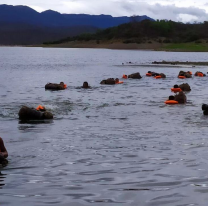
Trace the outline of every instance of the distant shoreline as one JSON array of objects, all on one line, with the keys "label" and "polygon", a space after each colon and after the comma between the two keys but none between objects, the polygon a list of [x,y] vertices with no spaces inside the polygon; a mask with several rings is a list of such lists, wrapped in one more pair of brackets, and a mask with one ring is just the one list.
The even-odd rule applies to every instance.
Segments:
[{"label": "distant shoreline", "polygon": [[105,41],[99,42],[95,41],[91,40],[93,41],[78,41],[68,42],[60,44],[56,44],[42,45],[41,46],[45,48],[88,48],[105,49],[126,50],[138,50],[157,51],[178,52],[208,52],[208,43],[202,43],[198,44],[193,42],[192,43],[168,44],[160,43],[152,41],[150,41],[147,43],[140,43],[142,44],[132,43],[127,44],[120,41]]},{"label": "distant shoreline", "polygon": [[172,43],[167,44],[150,41],[152,43],[140,43],[142,44],[132,43],[127,44],[120,41],[104,41],[97,43],[97,41],[76,41],[68,42],[60,44],[50,44],[30,45],[0,45],[0,47],[32,47],[53,48],[81,48],[102,49],[123,50],[127,50],[156,51],[177,52],[208,52],[208,43],[202,43],[198,44],[194,42],[188,43],[180,43],[176,44]]}]

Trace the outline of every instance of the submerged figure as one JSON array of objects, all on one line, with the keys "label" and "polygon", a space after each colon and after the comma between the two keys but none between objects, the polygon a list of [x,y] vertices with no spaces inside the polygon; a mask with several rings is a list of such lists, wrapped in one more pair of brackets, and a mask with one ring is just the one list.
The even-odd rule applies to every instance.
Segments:
[{"label": "submerged figure", "polygon": [[151,77],[151,76],[155,76],[156,72],[148,71],[146,74],[146,76]]},{"label": "submerged figure", "polygon": [[139,72],[135,73],[128,75],[128,78],[137,79],[141,79],[142,78]]},{"label": "submerged figure", "polygon": [[208,105],[207,104],[203,104],[202,107],[203,113],[204,115],[208,115]]},{"label": "submerged figure", "polygon": [[47,111],[38,111],[37,109],[26,107],[28,106],[23,106],[19,111],[18,116],[19,114],[19,119],[22,120],[40,120],[49,119],[53,119],[53,114]]},{"label": "submerged figure", "polygon": [[188,78],[192,78],[192,72],[188,71],[187,72],[181,71],[180,71],[178,75],[179,79],[181,77]]},{"label": "submerged figure", "polygon": [[4,166],[8,163],[8,160],[6,158],[8,157],[8,153],[3,141],[3,140],[0,136],[0,164]]},{"label": "submerged figure", "polygon": [[120,81],[117,77],[115,80],[115,84],[123,84],[123,81]]},{"label": "submerged figure", "polygon": [[156,73],[153,75],[155,79],[166,78],[166,75],[163,73]]},{"label": "submerged figure", "polygon": [[88,82],[84,82],[82,88],[89,89],[87,88],[91,88],[88,84]]},{"label": "submerged figure", "polygon": [[123,82],[124,81],[120,81],[117,77],[116,79],[112,78],[108,78],[110,79],[103,80],[99,83],[102,84],[112,85],[117,84],[122,84]]},{"label": "submerged figure", "polygon": [[178,101],[176,101],[174,96],[172,95],[170,96],[169,96],[168,100],[165,101],[165,104],[178,104]]},{"label": "submerged figure", "polygon": [[195,74],[195,76],[202,77],[206,76],[207,75],[199,71],[198,70]]},{"label": "submerged figure", "polygon": [[52,90],[63,90],[67,88],[67,86],[68,85],[64,84],[64,82],[60,82],[59,84],[55,83],[48,83],[45,85],[45,89]]},{"label": "submerged figure", "polygon": [[101,84],[114,85],[116,83],[114,79],[115,78],[109,78],[105,80],[103,80],[99,83]]},{"label": "submerged figure", "polygon": [[166,78],[166,75],[164,73],[161,73],[158,75],[162,77],[160,78]]},{"label": "submerged figure", "polygon": [[189,84],[188,83],[184,83],[180,85],[179,84],[179,88],[183,91],[188,91],[186,92],[191,91],[191,88]]},{"label": "submerged figure", "polygon": [[178,102],[180,104],[185,104],[187,100],[186,96],[183,91],[180,91],[179,93],[175,95],[174,100]]},{"label": "submerged figure", "polygon": [[182,91],[181,87],[180,89],[178,85],[174,85],[173,89],[172,87],[171,90],[172,92],[176,93]]}]

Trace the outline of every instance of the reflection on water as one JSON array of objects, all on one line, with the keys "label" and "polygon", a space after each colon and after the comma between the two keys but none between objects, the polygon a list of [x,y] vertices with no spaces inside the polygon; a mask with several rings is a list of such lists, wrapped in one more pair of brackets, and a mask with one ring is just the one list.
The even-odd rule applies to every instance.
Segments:
[{"label": "reflection on water", "polygon": [[[102,205],[130,205],[155,206],[196,205],[207,206],[208,165],[207,150],[208,144],[207,137],[208,129],[207,124],[208,118],[202,115],[201,107],[202,103],[207,103],[207,95],[208,77],[182,80],[177,78],[178,72],[183,68],[173,67],[175,68],[152,66],[114,66],[130,61],[139,64],[147,64],[155,60],[160,61],[206,61],[207,53],[182,53],[160,52],[75,49],[10,48],[0,48],[0,87],[4,88],[0,92],[1,99],[0,104],[0,130],[9,154],[10,164],[2,170],[0,177],[0,193],[2,205],[71,205],[75,206],[94,205],[98,206]],[[44,105],[54,116],[54,121],[38,121],[22,122],[18,120],[18,111],[24,105],[36,108],[39,104]],[[192,90],[187,96],[188,101],[186,105],[165,105],[164,101],[171,94],[170,89],[174,84],[180,84],[185,82],[189,83]],[[121,77],[125,74],[131,74],[139,71],[144,78],[137,80],[125,79],[123,85],[99,85],[101,80],[111,77]],[[46,91],[43,86],[48,82],[59,82],[63,81],[69,86],[65,91]],[[144,76],[149,69],[167,74],[167,78],[158,80]],[[86,90],[79,87],[87,80],[92,89]],[[193,73],[199,70],[206,73],[207,67],[192,68]]]},{"label": "reflection on water", "polygon": [[4,181],[6,177],[6,175],[1,173],[0,171],[0,189],[2,189],[5,184],[5,181]]}]

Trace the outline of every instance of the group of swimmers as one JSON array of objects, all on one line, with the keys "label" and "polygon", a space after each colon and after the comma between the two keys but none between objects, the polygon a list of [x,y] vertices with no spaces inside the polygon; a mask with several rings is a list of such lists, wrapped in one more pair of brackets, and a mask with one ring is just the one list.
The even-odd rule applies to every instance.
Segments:
[{"label": "group of swimmers", "polygon": [[[184,85],[188,87],[191,87],[187,84],[182,84],[181,89],[178,85],[174,85],[174,87],[170,90],[176,94],[174,97],[173,95],[169,96],[168,100],[165,101],[165,104],[185,104],[187,100],[186,96],[184,92],[184,90],[182,90],[182,89]],[[191,90],[187,90],[185,91],[189,91]]]},{"label": "group of swimmers", "polygon": [[[19,114],[19,119],[22,120],[36,120],[53,119],[53,114],[45,110],[41,109],[42,106],[35,109],[36,108],[31,108],[24,106],[20,109]],[[175,87],[170,90],[175,93],[175,96],[171,95],[165,103],[168,104],[183,104],[187,102],[186,96],[184,92],[189,91],[191,90],[189,85],[187,84],[184,84],[180,85],[175,85],[173,86]],[[67,85],[63,82],[58,83],[60,84],[54,83],[48,83],[45,85],[45,89],[48,90],[63,90],[67,88]],[[109,78],[101,81],[100,84],[112,85],[117,84],[121,84],[124,82],[122,81],[121,81],[117,78]],[[165,78],[167,76],[163,73],[159,73],[151,71],[148,71],[146,74],[147,77],[152,77],[156,79]],[[141,79],[142,77],[139,72],[128,75],[124,74],[122,78],[125,79]],[[180,71],[178,75],[178,78],[191,78],[192,76],[192,72],[188,71],[189,72]],[[88,83],[89,82],[84,82],[82,87],[81,88],[87,89],[91,88]],[[206,76],[201,72],[196,71],[195,76]]]},{"label": "group of swimmers", "polygon": [[[185,93],[183,92],[187,92],[191,91],[191,90],[190,86],[186,83],[187,84],[182,84],[178,86],[179,85],[174,85],[174,87],[170,90],[175,93],[177,94],[174,97],[173,95],[169,96],[168,100],[164,102],[167,104],[182,104],[186,103],[187,99]],[[188,78],[192,78],[192,73],[191,71],[183,72],[185,71],[180,71],[178,75],[178,78],[183,79]],[[207,75],[199,71],[197,71],[194,76],[200,77],[204,77]],[[207,111],[203,113],[207,113]]]},{"label": "group of swimmers", "polygon": [[[19,114],[19,118],[22,119],[34,119],[38,120],[43,119],[52,119],[53,115],[49,112],[47,112],[45,107],[41,105],[40,105],[36,108],[31,108],[24,106],[20,109]],[[186,103],[187,99],[185,93],[183,92],[191,91],[191,90],[190,86],[186,83],[179,85],[174,85],[174,87],[170,90],[175,93],[175,95],[171,95],[165,103],[168,104],[182,104]],[[5,146],[2,138],[0,136],[0,164],[5,165],[9,162],[5,159],[8,157],[8,153]],[[56,90],[63,90],[67,88],[67,85],[63,82],[58,83],[60,84],[53,83],[49,83],[45,85],[45,89]],[[120,84],[124,83],[121,81],[117,78],[109,78],[104,80],[103,80],[99,83],[102,84],[109,84],[111,85],[116,84]],[[150,71],[149,70],[146,74],[147,77],[152,77],[156,79],[165,78],[166,78],[166,75],[162,73],[158,73]],[[178,78],[184,79],[185,78],[191,78],[192,76],[192,72],[188,71],[189,72],[180,71],[178,75]],[[139,72],[128,75],[124,74],[122,78],[125,79],[131,78],[134,79],[140,79],[142,78]],[[87,89],[91,88],[88,83],[89,82],[84,82],[81,88]],[[202,109],[208,116],[208,105],[202,105]],[[207,76],[201,72],[197,71],[194,76],[196,76],[202,77]]]}]

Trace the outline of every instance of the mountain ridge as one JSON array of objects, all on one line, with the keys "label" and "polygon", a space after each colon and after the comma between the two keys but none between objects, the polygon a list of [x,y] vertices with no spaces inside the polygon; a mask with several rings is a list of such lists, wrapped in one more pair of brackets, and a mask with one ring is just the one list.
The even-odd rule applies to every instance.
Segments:
[{"label": "mountain ridge", "polygon": [[[62,14],[56,11],[50,10],[39,12],[27,6],[15,6],[4,4],[0,5],[0,45],[28,45],[41,44],[46,41],[55,41],[63,38],[75,36],[84,33],[94,33],[99,29],[103,29],[116,26],[125,23],[132,21],[132,17],[113,17],[110,15],[105,15],[73,14]],[[142,21],[144,19],[152,19],[146,16],[135,16],[134,20],[138,21]]]},{"label": "mountain ridge", "polygon": [[[115,17],[108,15],[103,14],[99,15],[81,14],[62,14],[56,11],[52,10],[48,10],[41,12],[40,13],[33,9],[27,6],[15,6],[3,4],[1,5],[0,6],[0,21],[10,22],[12,23],[16,22],[27,23],[35,25],[48,26],[91,26],[96,27],[101,29],[105,29],[105,28],[117,26],[121,24],[130,22],[132,21],[132,17],[125,16]],[[149,17],[145,15],[141,16],[134,16],[135,21],[141,21],[145,19],[154,20]]]}]

